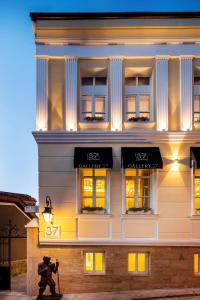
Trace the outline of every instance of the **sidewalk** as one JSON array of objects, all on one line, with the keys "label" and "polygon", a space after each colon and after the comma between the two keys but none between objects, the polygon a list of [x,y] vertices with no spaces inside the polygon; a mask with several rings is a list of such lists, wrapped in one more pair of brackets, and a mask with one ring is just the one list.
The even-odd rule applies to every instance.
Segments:
[{"label": "sidewalk", "polygon": [[[103,300],[134,300],[138,299],[149,300],[157,300],[161,299],[168,300],[166,299],[175,300],[179,300],[183,299],[188,300],[190,299],[195,300],[200,300],[200,288],[196,289],[192,288],[190,289],[169,289],[163,290],[165,289],[149,290],[141,290],[113,292],[94,293],[72,294],[67,294],[63,295],[63,300],[98,300],[96,299]],[[23,292],[6,291],[4,292],[0,292],[0,300],[33,300],[37,297],[32,296],[28,296]]]},{"label": "sidewalk", "polygon": [[[136,299],[145,300],[157,300],[161,299],[166,300],[179,300],[183,299],[188,300],[192,299],[193,300],[200,300],[200,288],[190,288],[186,289],[164,289],[142,290],[134,290],[114,292],[91,293],[73,294],[67,294],[63,295],[63,300],[119,300],[138,300]],[[26,274],[22,274],[12,278],[12,291],[0,291],[0,300],[33,300],[37,297],[33,296],[27,296],[25,291],[26,289]]]}]

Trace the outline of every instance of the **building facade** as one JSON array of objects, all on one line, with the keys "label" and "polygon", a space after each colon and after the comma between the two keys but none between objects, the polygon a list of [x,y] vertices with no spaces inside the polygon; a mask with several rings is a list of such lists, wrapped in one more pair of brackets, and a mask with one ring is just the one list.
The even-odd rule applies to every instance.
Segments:
[{"label": "building facade", "polygon": [[[36,46],[37,82],[37,105],[36,128],[33,134],[38,145],[40,214],[39,225],[28,228],[28,294],[35,294],[37,290],[37,263],[47,254],[60,260],[60,276],[62,292],[84,292],[171,287],[194,287],[199,285],[200,263],[200,119],[200,14],[196,13],[90,13],[31,13]],[[43,216],[46,196],[51,196],[53,219],[51,223],[45,223]]]}]

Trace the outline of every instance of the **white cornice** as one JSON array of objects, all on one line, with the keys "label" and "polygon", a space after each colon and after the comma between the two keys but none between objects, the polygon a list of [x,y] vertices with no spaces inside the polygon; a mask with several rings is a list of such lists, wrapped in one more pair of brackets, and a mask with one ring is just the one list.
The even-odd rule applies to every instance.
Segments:
[{"label": "white cornice", "polygon": [[75,142],[82,143],[109,143],[107,142],[114,143],[174,143],[189,143],[193,144],[196,143],[200,143],[200,132],[198,131],[180,132],[182,131],[150,131],[147,130],[143,131],[138,131],[116,132],[102,132],[96,131],[78,132],[56,131],[34,131],[33,135],[37,143],[71,143]]},{"label": "white cornice", "polygon": [[189,247],[196,246],[200,247],[200,240],[179,240],[181,241],[173,240],[160,240],[160,241],[153,239],[134,239],[114,240],[109,240],[97,239],[92,239],[71,240],[41,240],[39,241],[39,245],[58,245],[73,246],[88,245],[90,246],[95,245],[93,246],[99,245],[128,246],[132,245],[133,246],[157,246],[155,247],[162,246],[185,246]]}]

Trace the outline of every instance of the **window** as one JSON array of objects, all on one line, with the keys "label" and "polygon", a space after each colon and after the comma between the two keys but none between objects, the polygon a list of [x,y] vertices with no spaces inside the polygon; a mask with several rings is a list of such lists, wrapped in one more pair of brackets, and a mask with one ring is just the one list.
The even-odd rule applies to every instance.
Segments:
[{"label": "window", "polygon": [[200,259],[200,254],[199,253],[195,253],[194,256],[194,274],[199,275],[200,275],[200,260],[199,257]]},{"label": "window", "polygon": [[107,78],[105,77],[82,77],[81,80],[81,118],[82,121],[103,121],[107,119]]},{"label": "window", "polygon": [[194,122],[200,122],[200,95],[194,95],[194,99],[193,102],[194,100],[193,109],[193,118]]},{"label": "window", "polygon": [[128,253],[128,272],[132,273],[136,275],[148,275],[149,273],[149,255],[148,253],[140,252],[137,252],[133,253]]},{"label": "window", "polygon": [[195,169],[194,172],[194,205],[195,213],[198,214],[198,209],[200,213],[200,169]]},{"label": "window", "polygon": [[88,274],[105,274],[105,253],[103,252],[84,252],[84,272]]},{"label": "window", "polygon": [[151,170],[147,169],[125,169],[125,187],[126,207],[126,211],[127,213],[129,209],[140,209],[145,211],[150,210],[150,199],[151,177]]},{"label": "window", "polygon": [[200,76],[194,76],[194,85],[200,85]]},{"label": "window", "polygon": [[138,119],[145,121],[149,121],[150,117],[150,95],[128,95],[130,96],[126,96],[126,107],[125,112],[126,116],[125,117],[127,121],[136,119],[135,120],[135,121],[140,120]]},{"label": "window", "polygon": [[124,115],[125,121],[150,121],[151,115],[151,92],[150,77],[135,76],[133,77],[125,77],[125,100]]},{"label": "window", "polygon": [[107,174],[107,169],[80,169],[80,186],[81,208],[86,208],[96,208],[99,210],[105,210],[107,206]]},{"label": "window", "polygon": [[125,80],[125,85],[149,85],[150,83],[150,77],[142,77],[139,76],[135,77],[126,77]]}]

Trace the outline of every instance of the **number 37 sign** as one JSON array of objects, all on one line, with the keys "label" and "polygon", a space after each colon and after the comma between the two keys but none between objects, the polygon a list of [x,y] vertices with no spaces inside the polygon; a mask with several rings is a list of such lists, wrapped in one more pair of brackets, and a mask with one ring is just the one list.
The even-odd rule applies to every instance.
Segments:
[{"label": "number 37 sign", "polygon": [[45,228],[44,235],[45,239],[60,239],[60,226],[45,226]]}]

